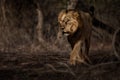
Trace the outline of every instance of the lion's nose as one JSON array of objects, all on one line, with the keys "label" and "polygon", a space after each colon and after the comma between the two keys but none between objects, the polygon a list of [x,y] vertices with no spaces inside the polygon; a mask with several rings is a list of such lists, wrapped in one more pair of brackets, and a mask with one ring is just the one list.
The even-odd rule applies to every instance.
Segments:
[{"label": "lion's nose", "polygon": [[63,36],[65,32],[63,30],[62,32]]},{"label": "lion's nose", "polygon": [[68,32],[64,32],[64,30],[62,33],[63,35],[67,33]]}]

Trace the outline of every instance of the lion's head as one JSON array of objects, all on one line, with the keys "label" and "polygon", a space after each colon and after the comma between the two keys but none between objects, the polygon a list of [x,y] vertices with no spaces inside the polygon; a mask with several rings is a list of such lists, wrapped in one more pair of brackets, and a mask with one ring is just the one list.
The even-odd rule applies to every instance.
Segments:
[{"label": "lion's head", "polygon": [[62,10],[58,16],[58,22],[60,23],[60,27],[62,30],[63,34],[67,36],[70,35],[74,34],[77,30],[79,26],[79,13],[76,11],[71,10],[71,11]]}]

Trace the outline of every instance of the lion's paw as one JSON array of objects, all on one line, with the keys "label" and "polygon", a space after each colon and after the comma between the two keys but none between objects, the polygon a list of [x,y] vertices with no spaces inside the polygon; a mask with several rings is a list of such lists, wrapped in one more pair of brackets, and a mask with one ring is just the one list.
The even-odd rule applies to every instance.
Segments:
[{"label": "lion's paw", "polygon": [[76,60],[74,59],[70,59],[70,64],[72,65],[76,65]]}]

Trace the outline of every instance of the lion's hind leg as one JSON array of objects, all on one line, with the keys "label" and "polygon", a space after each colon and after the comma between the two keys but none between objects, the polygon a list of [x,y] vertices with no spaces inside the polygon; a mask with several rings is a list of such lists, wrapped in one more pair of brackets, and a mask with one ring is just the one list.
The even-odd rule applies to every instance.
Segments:
[{"label": "lion's hind leg", "polygon": [[90,39],[86,39],[85,42],[85,46],[84,44],[85,49],[84,54],[86,61],[88,64],[92,64],[91,60],[89,58],[89,54],[88,56],[89,52],[90,44]]}]

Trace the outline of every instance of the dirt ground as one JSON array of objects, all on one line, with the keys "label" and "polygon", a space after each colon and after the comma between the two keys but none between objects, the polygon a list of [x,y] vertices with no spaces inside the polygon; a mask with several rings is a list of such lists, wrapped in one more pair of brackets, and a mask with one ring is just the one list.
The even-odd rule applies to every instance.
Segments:
[{"label": "dirt ground", "polygon": [[92,65],[78,64],[75,66],[70,65],[68,61],[69,61],[69,54],[66,52],[47,52],[29,53],[29,54],[25,52],[13,53],[4,52],[0,52],[0,80],[120,80],[120,76],[119,78],[120,72],[120,61],[118,61],[116,57],[113,55],[111,51],[91,51],[90,54],[90,58],[92,62]]}]

